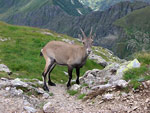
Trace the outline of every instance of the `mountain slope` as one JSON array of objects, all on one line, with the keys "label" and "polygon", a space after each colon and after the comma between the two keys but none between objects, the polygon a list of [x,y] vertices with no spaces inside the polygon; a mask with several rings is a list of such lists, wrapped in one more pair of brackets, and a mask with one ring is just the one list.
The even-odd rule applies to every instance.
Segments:
[{"label": "mountain slope", "polygon": [[117,3],[127,1],[133,2],[136,1],[140,1],[150,3],[150,0],[79,0],[82,4],[87,6],[96,11],[97,10],[103,11],[109,8]]},{"label": "mountain slope", "polygon": [[59,0],[55,1],[57,0],[18,0],[20,1],[16,0],[0,0],[0,18],[2,19],[7,17],[11,15],[14,15],[20,13],[25,14],[31,12],[40,8],[44,6],[43,5],[47,4],[50,8],[51,6],[55,7],[53,6],[59,7],[65,12],[70,15],[77,16],[82,15],[80,14],[85,14],[91,11],[90,8],[83,6],[80,2],[71,0],[62,0],[64,1]]},{"label": "mountain slope", "polygon": [[[23,25],[36,27],[47,28],[55,31],[59,33],[63,33],[74,37],[78,37],[78,35],[80,32],[80,27],[84,30],[86,34],[89,34],[91,26],[96,34],[96,36],[94,40],[94,44],[97,45],[107,48],[116,52],[118,52],[114,49],[116,45],[116,40],[118,40],[121,31],[120,30],[117,26],[113,24],[115,21],[121,18],[135,10],[148,6],[148,4],[147,3],[139,2],[132,2],[134,3],[128,2],[122,2],[115,5],[105,11],[99,11],[93,12],[89,14],[75,17],[67,14],[57,5],[58,6],[53,5],[49,5],[52,3],[49,0],[47,4],[47,2],[39,7],[33,9],[29,11],[23,9],[23,11],[27,11],[25,13],[20,10],[19,9],[18,13],[7,16],[8,17],[3,20],[5,21],[12,24]],[[0,17],[5,17],[2,13]]]},{"label": "mountain slope", "polygon": [[116,42],[117,44],[115,48],[115,51],[119,51],[118,53],[116,52],[116,54],[123,58],[133,54],[134,52],[143,51],[149,51],[150,49],[150,29],[149,31],[150,27],[150,6],[149,6],[142,9],[137,10],[120,19],[115,22],[115,24],[123,29],[123,31],[120,35],[119,41],[118,39]]}]

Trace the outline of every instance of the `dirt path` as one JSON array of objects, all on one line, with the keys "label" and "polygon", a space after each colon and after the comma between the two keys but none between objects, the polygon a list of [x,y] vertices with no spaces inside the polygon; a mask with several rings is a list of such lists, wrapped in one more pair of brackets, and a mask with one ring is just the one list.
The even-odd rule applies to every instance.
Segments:
[{"label": "dirt path", "polygon": [[78,97],[74,96],[70,96],[67,92],[66,86],[62,85],[58,85],[55,87],[50,87],[50,91],[53,92],[54,95],[48,99],[48,102],[51,102],[51,107],[55,109],[53,110],[57,113],[150,113],[150,88],[143,90],[137,93],[131,92],[127,94],[123,94],[125,93],[120,91],[112,92],[111,92],[114,96],[112,100],[102,100],[102,96],[100,95],[97,97],[95,99],[84,102],[76,98]]},{"label": "dirt path", "polygon": [[57,113],[98,113],[99,110],[96,107],[92,106],[91,106],[85,102],[80,101],[82,100],[76,99],[78,98],[74,96],[70,96],[67,92],[66,86],[62,85],[58,85],[55,87],[50,87],[50,91],[54,94],[48,101],[52,103],[52,108],[53,106],[56,112]]}]

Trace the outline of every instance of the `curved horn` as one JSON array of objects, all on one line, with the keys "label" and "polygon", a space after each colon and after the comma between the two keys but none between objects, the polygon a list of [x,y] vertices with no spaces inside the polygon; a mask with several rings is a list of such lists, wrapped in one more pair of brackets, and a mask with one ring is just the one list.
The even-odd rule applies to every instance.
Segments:
[{"label": "curved horn", "polygon": [[93,27],[91,27],[90,36],[92,36]]},{"label": "curved horn", "polygon": [[84,32],[81,27],[80,29],[81,31],[83,36],[86,37],[85,33]]}]

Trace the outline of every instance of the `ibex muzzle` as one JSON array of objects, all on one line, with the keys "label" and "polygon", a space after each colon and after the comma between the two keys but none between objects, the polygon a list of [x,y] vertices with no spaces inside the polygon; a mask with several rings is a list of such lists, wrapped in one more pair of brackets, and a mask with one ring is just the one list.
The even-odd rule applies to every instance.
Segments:
[{"label": "ibex muzzle", "polygon": [[43,75],[44,84],[43,89],[47,91],[49,91],[49,90],[46,84],[46,75],[49,74],[49,77],[48,84],[52,86],[55,86],[55,84],[51,81],[50,74],[54,68],[56,64],[63,65],[68,67],[69,80],[67,84],[67,88],[68,87],[72,86],[70,84],[72,78],[72,74],[73,68],[76,68],[76,72],[77,76],[76,83],[79,84],[79,82],[80,68],[85,64],[86,60],[92,49],[91,49],[93,41],[92,31],[92,27],[88,39],[82,29],[80,29],[82,33],[83,36],[79,35],[79,36],[81,39],[84,46],[69,44],[64,42],[58,41],[52,41],[46,44],[44,48],[41,51],[41,52],[44,57],[46,61],[46,63],[44,71],[42,75]]}]

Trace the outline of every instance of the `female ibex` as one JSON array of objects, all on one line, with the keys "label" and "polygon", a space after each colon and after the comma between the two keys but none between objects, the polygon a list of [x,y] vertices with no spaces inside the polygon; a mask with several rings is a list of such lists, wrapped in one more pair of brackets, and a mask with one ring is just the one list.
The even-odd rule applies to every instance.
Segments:
[{"label": "female ibex", "polygon": [[49,91],[49,90],[46,84],[46,76],[49,72],[49,77],[48,84],[52,86],[55,86],[55,84],[51,81],[50,74],[54,68],[56,64],[63,65],[68,67],[69,80],[67,84],[67,87],[70,87],[70,82],[72,78],[72,74],[73,68],[76,68],[76,72],[77,76],[76,83],[79,84],[79,79],[80,69],[85,63],[87,58],[91,51],[91,48],[93,40],[92,31],[92,27],[88,39],[82,29],[80,29],[82,33],[83,36],[79,35],[79,36],[81,39],[84,46],[69,44],[64,42],[58,41],[52,41],[47,44],[41,51],[41,55],[43,55],[46,61],[46,63],[45,68],[43,74],[42,72],[44,84],[43,89],[47,91]]}]

